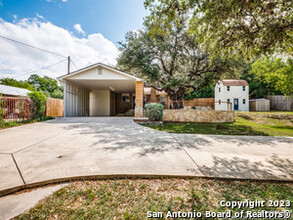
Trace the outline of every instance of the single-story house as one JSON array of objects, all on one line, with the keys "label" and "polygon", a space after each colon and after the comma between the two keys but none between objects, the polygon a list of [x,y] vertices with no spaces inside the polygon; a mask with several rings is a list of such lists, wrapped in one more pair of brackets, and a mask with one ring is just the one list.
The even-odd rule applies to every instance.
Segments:
[{"label": "single-story house", "polygon": [[26,97],[29,95],[27,94],[31,92],[31,91],[26,89],[20,88],[4,85],[0,85],[0,95],[4,97]]},{"label": "single-story house", "polygon": [[246,80],[220,80],[215,86],[215,110],[224,110],[245,111],[249,111],[249,86]]},{"label": "single-story house", "polygon": [[143,117],[143,99],[144,87],[143,80],[132,75],[107,65],[101,63],[97,63],[78,70],[69,74],[64,75],[57,78],[64,84],[64,117],[91,116],[113,116],[123,114],[132,109],[135,113],[135,117],[139,118]]}]

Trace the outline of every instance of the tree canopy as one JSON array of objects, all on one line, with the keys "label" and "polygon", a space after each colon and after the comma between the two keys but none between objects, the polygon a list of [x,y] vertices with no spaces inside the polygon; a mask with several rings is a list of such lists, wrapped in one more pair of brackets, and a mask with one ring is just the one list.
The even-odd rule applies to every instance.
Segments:
[{"label": "tree canopy", "polygon": [[0,80],[0,84],[10,86],[21,88],[27,89],[31,91],[34,91],[34,87],[31,85],[26,81],[19,81],[12,78],[1,78]]},{"label": "tree canopy", "polygon": [[55,98],[63,98],[63,94],[62,89],[58,84],[57,80],[49,77],[47,76],[41,77],[36,74],[32,74],[28,79],[28,83],[34,87],[36,91],[41,91],[45,93],[48,96]]},{"label": "tree canopy", "polygon": [[232,60],[221,59],[217,57],[211,64],[209,61],[209,54],[205,51],[200,49],[195,41],[195,36],[188,34],[186,27],[186,20],[181,17],[181,25],[171,24],[170,34],[163,36],[158,34],[154,37],[150,37],[148,25],[144,30],[129,32],[126,36],[125,42],[120,42],[120,51],[122,52],[118,59],[118,63],[119,67],[130,72],[135,72],[139,74],[150,82],[155,82],[155,88],[164,90],[172,100],[182,100],[186,92],[195,90],[205,86],[220,78],[225,73],[233,72]]},{"label": "tree canopy", "polygon": [[248,73],[259,81],[268,88],[271,88],[269,92],[272,95],[276,94],[293,95],[293,60],[289,58],[286,62],[279,58],[263,58],[258,60],[251,65],[251,69]]},{"label": "tree canopy", "polygon": [[203,47],[208,49],[214,57],[219,54],[223,56],[239,56],[249,58],[278,53],[285,53],[292,56],[293,52],[293,4],[292,0],[266,0],[262,1],[246,0],[149,0],[145,0],[145,7],[151,10],[151,14],[147,17],[146,21],[151,27],[151,33],[165,35],[170,34],[164,27],[172,28],[168,25],[171,21],[180,25],[180,19],[178,19],[182,14],[187,13],[190,15],[189,32],[197,36],[196,41]]}]

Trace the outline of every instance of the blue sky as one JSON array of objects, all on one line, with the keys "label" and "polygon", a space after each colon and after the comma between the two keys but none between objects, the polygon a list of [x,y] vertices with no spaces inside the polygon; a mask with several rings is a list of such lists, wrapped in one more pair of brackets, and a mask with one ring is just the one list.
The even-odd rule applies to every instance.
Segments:
[{"label": "blue sky", "polygon": [[75,31],[73,27],[76,24],[80,24],[86,34],[90,34],[98,32],[104,35],[104,37],[110,40],[115,44],[119,41],[123,40],[127,31],[137,29],[142,27],[143,19],[147,14],[148,12],[144,9],[143,0],[69,0],[65,1],[59,0],[0,0],[2,2],[2,6],[0,6],[0,17],[5,20],[12,22],[14,19],[14,15],[18,15],[18,19],[25,18],[30,18],[34,17],[38,14],[42,16],[47,20],[57,26],[59,26],[71,31],[78,36],[80,34]]},{"label": "blue sky", "polygon": [[[143,27],[143,19],[149,12],[144,9],[143,0],[0,0],[0,35],[60,54],[65,57],[70,56],[78,68],[73,65],[72,70],[99,62],[111,65],[116,65],[119,54],[117,41],[124,41],[125,34],[129,31],[136,30]],[[19,79],[25,79],[31,74],[48,75],[52,77],[56,77],[65,74],[67,66],[66,60],[60,60],[61,58],[32,49],[0,38],[0,77],[11,77]],[[47,66],[51,67],[41,69]]]}]

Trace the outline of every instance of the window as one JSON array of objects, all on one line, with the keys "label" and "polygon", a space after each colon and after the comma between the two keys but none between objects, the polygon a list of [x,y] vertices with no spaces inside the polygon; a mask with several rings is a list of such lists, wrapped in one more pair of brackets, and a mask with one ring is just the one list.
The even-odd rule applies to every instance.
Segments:
[{"label": "window", "polygon": [[130,95],[127,93],[122,93],[122,102],[130,102]]},{"label": "window", "polygon": [[243,91],[245,91],[245,86],[243,86]]},{"label": "window", "polygon": [[221,105],[221,100],[219,100],[219,105]]},{"label": "window", "polygon": [[230,99],[227,99],[228,104],[230,101]]},{"label": "window", "polygon": [[219,92],[221,92],[221,88],[219,86]]},{"label": "window", "polygon": [[245,98],[244,100],[243,98],[243,104],[247,103],[246,102]]},{"label": "window", "polygon": [[227,86],[227,91],[230,91],[230,86]]}]

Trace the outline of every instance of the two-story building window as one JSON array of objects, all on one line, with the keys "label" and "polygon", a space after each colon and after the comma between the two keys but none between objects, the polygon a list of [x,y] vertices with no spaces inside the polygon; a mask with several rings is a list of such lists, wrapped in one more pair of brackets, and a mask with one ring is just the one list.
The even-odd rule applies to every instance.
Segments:
[{"label": "two-story building window", "polygon": [[227,102],[230,103],[230,99],[227,99]]},{"label": "two-story building window", "polygon": [[219,100],[219,105],[221,105],[221,100]]},{"label": "two-story building window", "polygon": [[246,104],[246,99],[243,99],[243,104]]},{"label": "two-story building window", "polygon": [[230,86],[227,86],[227,91],[230,91]]},{"label": "two-story building window", "polygon": [[219,92],[221,92],[221,87],[219,87]]},{"label": "two-story building window", "polygon": [[243,86],[243,91],[245,91],[245,86]]}]

